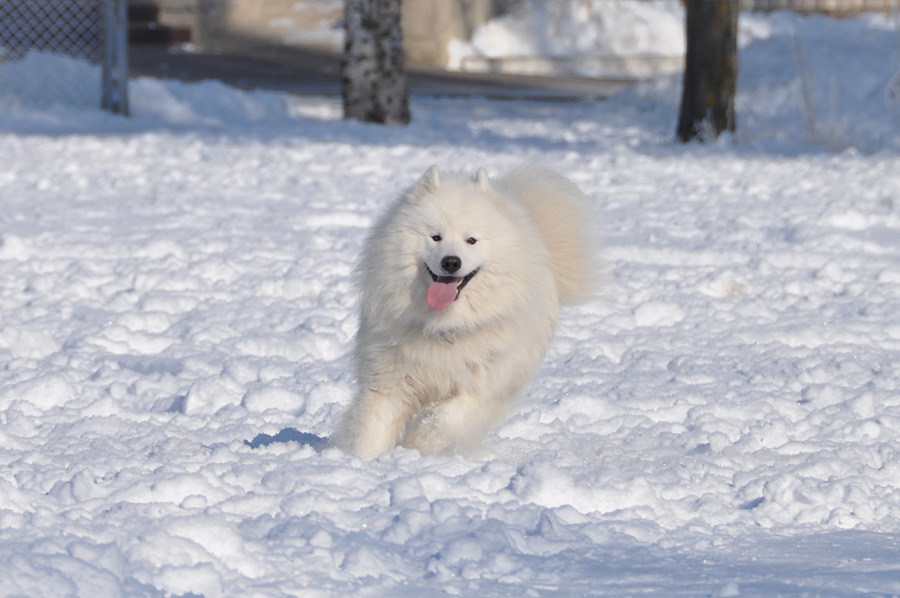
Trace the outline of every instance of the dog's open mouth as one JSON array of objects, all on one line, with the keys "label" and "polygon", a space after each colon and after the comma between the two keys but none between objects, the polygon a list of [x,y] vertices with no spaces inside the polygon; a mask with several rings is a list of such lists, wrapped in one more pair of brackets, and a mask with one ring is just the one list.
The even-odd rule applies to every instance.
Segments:
[{"label": "dog's open mouth", "polygon": [[426,269],[433,280],[428,289],[426,299],[429,306],[437,310],[444,310],[456,300],[462,290],[477,273],[479,269],[475,269],[464,277],[440,276],[436,274],[426,265]]}]

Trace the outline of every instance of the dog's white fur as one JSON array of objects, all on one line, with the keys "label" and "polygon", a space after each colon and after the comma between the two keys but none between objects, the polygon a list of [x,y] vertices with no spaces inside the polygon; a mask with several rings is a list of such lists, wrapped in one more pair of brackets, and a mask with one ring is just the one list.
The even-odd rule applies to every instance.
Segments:
[{"label": "dog's white fur", "polygon": [[[428,455],[470,449],[506,412],[509,405],[537,369],[554,331],[560,303],[575,303],[590,297],[597,275],[587,222],[591,211],[586,198],[571,182],[546,168],[522,168],[492,182],[481,169],[473,179],[457,174],[440,173],[433,167],[392,205],[375,225],[365,245],[357,274],[362,296],[356,351],[356,363],[359,391],[336,433],[337,446],[368,461],[400,443]],[[478,270],[450,306],[442,310],[430,308],[425,297],[433,278],[426,268],[441,274],[441,258],[452,255],[461,258],[460,277]]]}]

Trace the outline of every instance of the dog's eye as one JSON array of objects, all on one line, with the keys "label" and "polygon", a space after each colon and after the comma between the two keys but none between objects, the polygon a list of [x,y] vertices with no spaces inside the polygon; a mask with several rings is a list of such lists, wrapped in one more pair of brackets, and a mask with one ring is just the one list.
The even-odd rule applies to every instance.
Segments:
[{"label": "dog's eye", "polygon": [[435,242],[440,242],[442,239],[441,235],[437,234],[436,234],[431,237],[431,239]]},{"label": "dog's eye", "polygon": [[477,241],[478,240],[473,237],[470,237],[466,240],[467,244],[472,245],[476,244]]}]

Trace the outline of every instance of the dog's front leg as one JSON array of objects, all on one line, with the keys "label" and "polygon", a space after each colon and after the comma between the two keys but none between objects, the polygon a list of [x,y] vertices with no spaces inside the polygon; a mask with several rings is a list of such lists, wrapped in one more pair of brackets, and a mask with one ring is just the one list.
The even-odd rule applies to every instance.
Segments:
[{"label": "dog's front leg", "polygon": [[486,403],[478,396],[464,392],[447,399],[436,405],[410,430],[404,441],[404,447],[418,450],[422,455],[436,455],[469,450],[481,439],[490,424],[493,410],[491,405]]},{"label": "dog's front leg", "polygon": [[415,411],[414,402],[403,396],[401,390],[388,393],[370,389],[361,393],[356,399],[345,416],[338,437],[338,446],[347,452],[366,460],[371,460],[396,446],[404,433],[407,423]]}]

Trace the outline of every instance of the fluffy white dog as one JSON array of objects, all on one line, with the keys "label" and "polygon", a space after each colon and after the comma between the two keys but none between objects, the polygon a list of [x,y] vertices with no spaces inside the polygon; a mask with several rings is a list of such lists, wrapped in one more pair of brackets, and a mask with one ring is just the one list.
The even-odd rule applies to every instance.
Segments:
[{"label": "fluffy white dog", "polygon": [[473,178],[440,172],[434,166],[392,205],[375,225],[365,245],[358,270],[361,299],[360,323],[356,344],[356,365],[359,389],[335,436],[337,446],[368,461],[400,443],[426,455],[470,449],[506,412],[510,404],[537,369],[554,331],[560,303],[574,303],[590,298],[597,275],[587,223],[592,212],[585,197],[570,181],[544,168],[520,169],[493,181],[481,169]]}]

